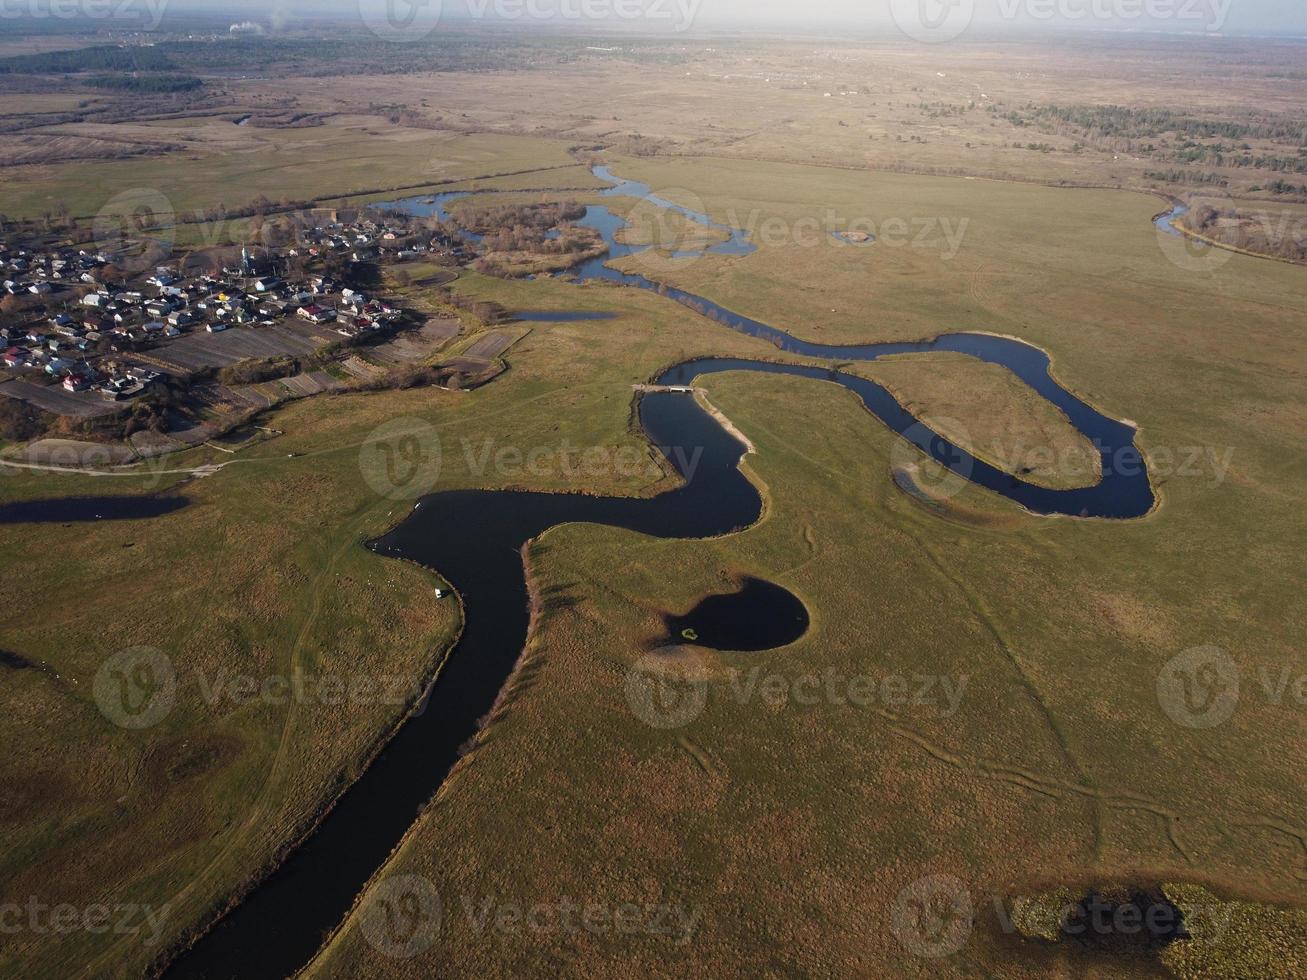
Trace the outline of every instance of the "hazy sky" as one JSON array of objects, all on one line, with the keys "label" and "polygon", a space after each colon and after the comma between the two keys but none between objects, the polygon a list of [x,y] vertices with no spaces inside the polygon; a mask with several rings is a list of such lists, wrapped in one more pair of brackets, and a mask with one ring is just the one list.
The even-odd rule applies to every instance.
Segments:
[{"label": "hazy sky", "polygon": [[163,0],[171,12],[200,8],[229,12],[265,21],[272,16],[357,14],[361,4],[373,16],[389,7],[402,15],[416,4],[420,18],[438,6],[445,20],[481,19],[529,26],[534,22],[552,26],[629,25],[635,28],[669,28],[680,31],[729,23],[768,26],[797,22],[819,28],[838,24],[864,26],[867,30],[905,28],[939,36],[965,24],[970,31],[1033,30],[1157,30],[1194,33],[1274,33],[1307,36],[1307,0],[232,0],[226,4],[210,0]]}]

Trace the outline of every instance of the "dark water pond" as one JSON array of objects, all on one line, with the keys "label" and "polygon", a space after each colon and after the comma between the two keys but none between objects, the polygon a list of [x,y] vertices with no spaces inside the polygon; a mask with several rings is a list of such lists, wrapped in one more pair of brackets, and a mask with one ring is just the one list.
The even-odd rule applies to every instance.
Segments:
[{"label": "dark water pond", "polygon": [[799,598],[777,584],[751,577],[742,582],[739,591],[706,597],[684,616],[665,616],[669,643],[688,644],[726,651],[761,651],[787,645],[796,641],[807,632],[810,622],[809,612]]},{"label": "dark water pond", "polygon": [[[441,785],[464,744],[488,712],[521,653],[528,626],[528,601],[519,548],[559,524],[581,522],[613,526],[658,538],[702,538],[729,534],[757,521],[762,499],[737,467],[745,448],[689,396],[661,391],[641,396],[638,415],[646,434],[685,478],[684,486],[649,500],[519,492],[460,491],[430,495],[398,527],[371,545],[378,554],[408,559],[438,571],[461,594],[466,610],[466,628],[419,713],[404,724],[372,766],[351,786],[330,814],[284,863],[167,971],[169,976],[281,978],[304,966],[411,824],[419,809]],[[851,391],[892,431],[959,475],[1042,514],[1130,518],[1148,513],[1155,499],[1130,425],[1108,418],[1055,382],[1046,353],[1014,339],[961,332],[924,342],[833,346],[810,343],[691,293],[608,268],[601,257],[576,268],[579,280],[600,279],[658,292],[734,330],[767,340],[777,351],[840,361],[871,360],[891,354],[942,350],[958,352],[1007,367],[1058,408],[1103,453],[1104,479],[1094,487],[1057,491],[1031,485],[976,459],[919,423],[880,385],[835,369],[725,358],[701,360],[671,368],[657,381],[684,386],[711,374],[734,371],[780,374],[836,383]],[[725,644],[783,645],[798,627],[800,604],[780,607],[781,615],[752,637],[735,612],[753,605],[754,592],[744,598],[714,597],[693,613],[707,636],[720,630]],[[594,173],[614,183],[608,194],[639,196],[729,233],[729,239],[705,250],[717,254],[746,254],[754,248],[747,235],[653,196],[646,185],[616,179],[602,167]],[[615,240],[625,221],[604,207],[589,207],[583,223],[604,235],[612,260],[641,250]],[[444,206],[464,191],[395,204],[447,218]]]},{"label": "dark water pond", "polygon": [[189,502],[185,496],[148,496],[63,497],[0,504],[0,524],[37,523],[72,523],[105,520],[146,519],[164,515],[184,508]]},{"label": "dark water pond", "polygon": [[463,597],[466,629],[432,689],[423,712],[408,721],[308,839],[286,861],[168,971],[169,976],[283,978],[304,965],[317,949],[324,932],[339,922],[368,878],[384,861],[458,758],[458,751],[490,709],[523,648],[529,621],[527,593],[519,551],[523,543],[562,523],[579,522],[612,525],[655,537],[688,538],[724,535],[755,522],[761,513],[761,497],[737,467],[745,449],[688,396],[660,393],[642,398],[640,415],[646,433],[688,481],[681,488],[649,500],[515,492],[460,491],[431,495],[397,528],[371,545],[378,554],[408,559],[437,570]]},{"label": "dark water pond", "polygon": [[34,669],[36,666],[33,662],[19,654],[6,650],[0,649],[0,666],[16,670],[23,670]]}]

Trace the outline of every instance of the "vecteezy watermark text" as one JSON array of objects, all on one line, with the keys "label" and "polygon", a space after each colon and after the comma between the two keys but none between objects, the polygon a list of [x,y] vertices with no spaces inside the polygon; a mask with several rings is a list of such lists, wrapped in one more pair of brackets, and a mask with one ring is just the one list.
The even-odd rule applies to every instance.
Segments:
[{"label": "vecteezy watermark text", "polygon": [[[655,479],[663,475],[663,469],[656,459],[640,447],[577,446],[565,439],[555,445],[538,445],[526,448],[487,437],[479,442],[466,438],[461,439],[461,449],[468,473],[480,479],[492,476],[500,479],[561,477],[566,478],[607,476]],[[663,456],[672,462],[686,479],[692,479],[704,452],[703,447],[686,448],[679,447],[659,447]]]},{"label": "vecteezy watermark text", "polygon": [[727,212],[727,224],[746,232],[751,240],[765,247],[792,245],[810,248],[825,244],[837,246],[873,242],[882,247],[897,248],[907,247],[938,252],[946,260],[954,259],[962,247],[971,218],[935,215],[890,216],[878,219],[867,216],[846,216],[831,207],[822,215],[790,219],[775,215],[764,218],[757,208],[742,216],[733,209]]},{"label": "vecteezy watermark text", "polygon": [[[371,672],[310,674],[297,667],[287,674],[195,673],[194,688],[204,705],[239,707],[251,704],[332,706],[349,705],[385,705],[402,706],[418,702],[427,687],[426,678],[417,675],[389,674]],[[175,708],[182,686],[170,657],[154,647],[136,647],[123,650],[106,659],[98,670],[93,683],[93,697],[104,716],[121,727],[137,731],[163,722]]]},{"label": "vecteezy watermark text", "polygon": [[699,913],[674,904],[622,902],[614,904],[568,897],[529,903],[501,900],[495,895],[478,900],[466,895],[459,898],[459,907],[466,923],[477,935],[491,931],[500,935],[547,934],[644,935],[667,937],[676,945],[683,945],[691,941],[699,919]]},{"label": "vecteezy watermark text", "polygon": [[680,33],[690,29],[703,0],[461,0],[460,4],[451,0],[358,0],[359,13],[365,26],[381,40],[413,43],[429,37],[444,19],[449,21],[558,22],[576,25],[585,22],[631,24],[636,22]]},{"label": "vecteezy watermark text", "polygon": [[970,681],[969,675],[903,674],[876,675],[845,672],[832,668],[792,676],[755,667],[745,672],[734,668],[715,677],[700,652],[692,647],[680,646],[667,651],[654,651],[639,658],[628,671],[623,685],[627,702],[634,715],[652,727],[663,730],[682,727],[699,718],[712,695],[738,705],[761,704],[773,709],[804,709],[820,706],[896,709],[928,709],[947,719],[958,713]]},{"label": "vecteezy watermark text", "polygon": [[288,675],[219,674],[210,676],[202,672],[197,675],[196,683],[203,701],[210,705],[226,703],[236,706],[254,703],[274,705],[291,704],[336,705],[351,704],[406,705],[420,696],[425,686],[422,679],[411,676],[361,673],[348,675],[324,674],[310,675],[297,668]]},{"label": "vecteezy watermark text", "polygon": [[1096,939],[1151,940],[1181,937],[1190,942],[1219,944],[1228,930],[1233,909],[1228,903],[1184,901],[1182,908],[1161,893],[1134,890],[1118,899],[1109,899],[1097,889],[1086,888],[1079,898],[1068,900],[1064,891],[1026,896],[974,896],[962,879],[950,874],[930,874],[911,881],[898,892],[889,909],[889,928],[901,946],[913,955],[927,959],[939,959],[955,955],[965,949],[982,914],[991,914],[998,928],[1007,935],[1028,934],[1032,928],[1047,941]]},{"label": "vecteezy watermark text", "polygon": [[[486,483],[553,479],[575,481],[600,478],[656,480],[665,475],[664,459],[687,480],[693,479],[703,458],[704,447],[659,446],[656,452],[637,446],[581,446],[564,439],[556,443],[521,444],[488,437],[478,440],[462,436],[455,452],[452,446],[447,460],[462,459],[466,474]],[[419,417],[394,419],[374,430],[360,447],[359,467],[367,483],[380,495],[394,500],[413,500],[434,490],[447,455],[437,430]]]},{"label": "vecteezy watermark text", "polygon": [[958,38],[976,22],[978,7],[987,15],[980,23],[992,25],[994,16],[1005,22],[1022,22],[1035,25],[1097,26],[1104,29],[1174,24],[1188,31],[1219,32],[1225,27],[1234,0],[998,0],[984,5],[978,0],[889,0],[892,19],[903,33],[914,40],[930,43],[941,43]]},{"label": "vecteezy watermark text", "polygon": [[1232,655],[1218,646],[1207,645],[1188,649],[1167,662],[1157,676],[1156,691],[1159,705],[1168,718],[1180,726],[1198,730],[1218,727],[1232,718],[1244,692],[1249,692],[1271,705],[1307,709],[1307,672],[1284,663],[1277,666],[1259,665],[1253,673],[1254,684],[1245,686],[1242,672]]},{"label": "vecteezy watermark text", "polygon": [[703,0],[464,0],[469,15],[477,19],[492,18],[513,21],[523,20],[580,22],[585,21],[638,21],[667,26],[679,33],[691,28]]},{"label": "vecteezy watermark text", "polygon": [[366,896],[360,915],[360,926],[367,942],[382,955],[395,959],[408,959],[432,947],[444,929],[460,929],[479,937],[534,935],[651,936],[664,938],[678,947],[690,943],[699,924],[700,912],[667,902],[610,901],[562,896],[538,900],[521,900],[492,895],[461,894],[454,902],[445,904],[432,880],[417,874],[401,874],[382,879]]},{"label": "vecteezy watermark text", "polygon": [[0,0],[0,21],[21,19],[44,20],[69,20],[84,19],[117,22],[150,31],[157,29],[163,18],[170,0]]},{"label": "vecteezy watermark text", "polygon": [[0,935],[32,934],[37,935],[65,935],[81,932],[97,935],[111,934],[119,936],[144,935],[144,945],[152,946],[159,943],[167,916],[166,908],[157,909],[151,905],[134,903],[91,903],[81,906],[70,903],[47,903],[35,895],[22,902],[0,903]]}]

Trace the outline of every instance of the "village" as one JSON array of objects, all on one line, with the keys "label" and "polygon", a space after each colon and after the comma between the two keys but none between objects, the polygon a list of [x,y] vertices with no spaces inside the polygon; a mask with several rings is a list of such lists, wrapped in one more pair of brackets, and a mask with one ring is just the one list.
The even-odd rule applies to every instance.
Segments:
[{"label": "village", "polygon": [[[174,394],[200,388],[218,371],[242,364],[296,365],[295,358],[366,345],[416,321],[396,304],[359,285],[380,281],[377,264],[428,257],[442,265],[456,265],[469,258],[460,240],[441,229],[419,226],[401,216],[368,211],[339,215],[332,211],[321,224],[301,218],[290,245],[241,250],[222,266],[211,255],[167,260],[130,274],[128,249],[63,246],[47,247],[0,241],[0,399],[16,400],[57,418],[85,421],[127,412],[132,402],[165,386]],[[306,393],[333,386],[331,375],[318,370]]]}]

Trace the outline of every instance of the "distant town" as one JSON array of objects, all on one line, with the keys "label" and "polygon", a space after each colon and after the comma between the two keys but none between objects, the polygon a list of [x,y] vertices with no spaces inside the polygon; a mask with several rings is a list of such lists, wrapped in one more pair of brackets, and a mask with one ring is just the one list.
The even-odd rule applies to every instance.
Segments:
[{"label": "distant town", "polygon": [[[127,250],[65,245],[52,247],[0,241],[0,410],[6,400],[32,409],[27,428],[49,429],[52,415],[70,434],[130,437],[141,427],[167,433],[185,444],[210,437],[218,427],[192,425],[205,408],[260,409],[279,399],[240,388],[281,378],[292,396],[340,387],[341,380],[375,377],[379,367],[346,352],[387,338],[400,328],[421,326],[423,318],[360,283],[380,281],[377,264],[427,258],[443,265],[457,265],[470,257],[456,235],[371,210],[357,213],[326,212],[327,221],[300,221],[292,243],[282,247],[230,248],[231,262],[221,266],[210,254],[149,265]],[[424,335],[437,342],[457,336],[459,323],[452,319]],[[166,390],[149,411],[133,410],[131,403]],[[491,365],[475,361],[455,365],[473,376]],[[124,418],[122,429],[93,420]]]}]

